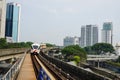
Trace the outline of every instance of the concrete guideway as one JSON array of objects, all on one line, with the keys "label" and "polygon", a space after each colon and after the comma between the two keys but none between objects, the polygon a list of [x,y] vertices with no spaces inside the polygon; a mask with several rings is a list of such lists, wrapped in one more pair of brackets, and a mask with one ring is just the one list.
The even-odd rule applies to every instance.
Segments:
[{"label": "concrete guideway", "polygon": [[26,54],[26,56],[22,66],[18,75],[17,80],[36,80],[36,76],[35,75],[33,66],[30,56],[30,54]]},{"label": "concrete guideway", "polygon": [[17,58],[21,56],[23,54],[25,54],[23,53],[29,50],[29,48],[13,48],[11,49],[0,49],[0,61],[12,58],[16,57]]},{"label": "concrete guideway", "polygon": [[50,78],[52,80],[57,80],[49,71],[44,65],[37,57],[38,56],[35,56],[37,60],[43,69]]},{"label": "concrete guideway", "polygon": [[119,57],[117,56],[113,55],[115,56],[103,55],[87,55],[87,60],[90,61],[94,61],[92,60],[97,61],[99,60],[100,61],[113,60],[117,59]]},{"label": "concrete guideway", "polygon": [[18,58],[22,56],[23,55],[25,54],[23,53],[19,54],[13,55],[4,56],[0,57],[0,61],[1,61],[13,58]]}]

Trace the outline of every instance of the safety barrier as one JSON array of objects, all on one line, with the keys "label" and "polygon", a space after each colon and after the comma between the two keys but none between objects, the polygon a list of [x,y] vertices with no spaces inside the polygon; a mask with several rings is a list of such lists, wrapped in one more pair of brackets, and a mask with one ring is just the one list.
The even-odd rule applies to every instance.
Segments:
[{"label": "safety barrier", "polygon": [[26,51],[23,56],[23,57],[16,61],[16,62],[9,70],[2,78],[1,80],[15,80],[16,77],[20,69],[25,57],[26,53]]},{"label": "safety barrier", "polygon": [[29,48],[14,48],[10,49],[0,49],[0,57],[5,56],[17,54],[22,53],[29,50]]},{"label": "safety barrier", "polygon": [[91,72],[88,71],[83,69],[84,68],[74,66],[66,63],[66,62],[61,61],[59,60],[46,55],[44,53],[40,53],[42,56],[50,62],[54,64],[56,65],[54,66],[56,66],[67,73],[73,77],[77,80],[108,80],[110,79],[104,76],[100,75],[99,75],[95,73]]}]

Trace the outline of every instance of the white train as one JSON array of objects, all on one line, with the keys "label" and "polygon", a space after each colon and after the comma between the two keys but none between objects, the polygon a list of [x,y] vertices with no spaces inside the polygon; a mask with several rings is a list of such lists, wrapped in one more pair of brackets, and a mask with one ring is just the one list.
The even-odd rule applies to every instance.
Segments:
[{"label": "white train", "polygon": [[35,43],[31,45],[31,54],[39,54],[40,52],[40,45]]}]

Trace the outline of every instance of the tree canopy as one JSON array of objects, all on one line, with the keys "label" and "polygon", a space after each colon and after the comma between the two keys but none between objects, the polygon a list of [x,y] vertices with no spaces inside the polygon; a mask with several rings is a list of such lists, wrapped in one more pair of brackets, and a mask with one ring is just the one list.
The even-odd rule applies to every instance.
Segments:
[{"label": "tree canopy", "polygon": [[107,43],[96,43],[96,44],[92,46],[92,50],[96,52],[98,54],[107,53],[108,52],[113,53],[115,51],[112,45]]},{"label": "tree canopy", "polygon": [[80,56],[74,56],[74,61],[76,62],[77,66],[80,61]]},{"label": "tree canopy", "polygon": [[92,50],[92,46],[87,46],[83,48],[87,53],[88,54],[96,54],[96,52]]},{"label": "tree canopy", "polygon": [[32,43],[33,42],[25,42],[13,43],[7,43],[6,39],[4,38],[0,38],[0,49],[15,48],[19,48],[30,47]]},{"label": "tree canopy", "polygon": [[7,46],[7,42],[5,38],[0,38],[0,48],[5,48]]},{"label": "tree canopy", "polygon": [[54,47],[56,45],[54,44],[46,43],[46,46],[49,47]]},{"label": "tree canopy", "polygon": [[80,56],[81,61],[82,60],[85,60],[86,58],[86,53],[82,48],[77,45],[69,45],[71,46],[67,46],[63,49],[62,50],[62,54],[64,54],[66,59],[69,59],[67,60],[71,59],[71,61],[74,57],[75,56]]}]

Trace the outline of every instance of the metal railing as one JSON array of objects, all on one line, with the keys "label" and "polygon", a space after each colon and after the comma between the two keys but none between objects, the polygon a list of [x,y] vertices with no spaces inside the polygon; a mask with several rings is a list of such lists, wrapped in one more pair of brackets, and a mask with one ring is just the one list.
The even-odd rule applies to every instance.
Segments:
[{"label": "metal railing", "polygon": [[1,80],[14,80],[16,77],[20,69],[25,57],[26,53],[26,51],[23,56],[23,57],[16,61],[16,62],[9,70],[2,78]]}]

